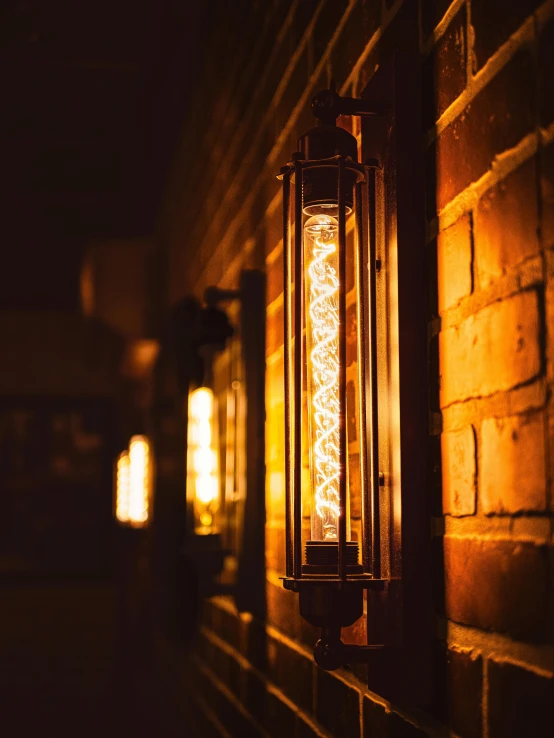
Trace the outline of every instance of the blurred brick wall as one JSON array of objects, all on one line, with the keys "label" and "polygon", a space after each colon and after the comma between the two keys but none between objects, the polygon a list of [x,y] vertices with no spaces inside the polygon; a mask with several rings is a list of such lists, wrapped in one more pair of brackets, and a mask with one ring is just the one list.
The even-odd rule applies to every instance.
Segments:
[{"label": "blurred brick wall", "polygon": [[[167,246],[167,304],[190,292],[200,295],[208,284],[236,288],[240,268],[255,267],[267,269],[266,453],[267,527],[267,622],[238,615],[224,597],[206,603],[197,648],[187,680],[209,717],[214,735],[254,735],[419,736],[451,731],[462,738],[552,735],[553,728],[553,503],[551,481],[554,290],[554,1],[461,0],[313,0],[261,2],[250,1],[220,7],[206,66],[165,202],[159,236]],[[424,115],[419,125],[426,153],[427,249],[430,289],[429,326],[431,426],[439,480],[435,502],[437,636],[434,704],[414,712],[389,704],[364,688],[362,670],[325,673],[312,664],[311,649],[316,635],[299,617],[296,596],[284,591],[278,578],[284,567],[284,438],[281,198],[275,175],[296,148],[296,137],[314,124],[309,108],[310,97],[334,79],[343,94],[360,94],[380,62],[394,49],[415,46],[422,62]],[[183,662],[166,643],[159,650],[175,683],[182,678]],[[362,620],[349,639],[364,639]]]}]

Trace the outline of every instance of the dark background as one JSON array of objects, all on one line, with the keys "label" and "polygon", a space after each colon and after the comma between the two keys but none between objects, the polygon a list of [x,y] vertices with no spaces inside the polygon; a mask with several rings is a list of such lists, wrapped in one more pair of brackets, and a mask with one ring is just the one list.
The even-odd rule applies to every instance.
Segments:
[{"label": "dark background", "polygon": [[0,307],[77,309],[79,304],[79,275],[83,246],[92,239],[118,237],[143,237],[152,235],[171,156],[186,115],[190,90],[203,57],[204,23],[210,4],[173,0],[80,0],[5,0],[0,7],[0,86],[3,112],[0,118],[0,221],[2,225],[2,266],[0,270]]}]

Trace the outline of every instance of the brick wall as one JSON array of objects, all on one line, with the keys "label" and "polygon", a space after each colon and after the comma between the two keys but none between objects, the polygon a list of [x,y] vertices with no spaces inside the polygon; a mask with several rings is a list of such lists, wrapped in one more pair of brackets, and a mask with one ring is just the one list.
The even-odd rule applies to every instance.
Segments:
[{"label": "brick wall", "polygon": [[[377,736],[418,736],[450,733],[464,738],[551,735],[553,686],[553,505],[551,475],[554,296],[554,2],[482,0],[293,0],[224,4],[209,49],[209,58],[171,181],[158,234],[167,247],[167,303],[212,284],[235,288],[241,268],[265,268],[267,274],[266,445],[267,531],[267,618],[264,622],[236,613],[231,602],[220,597],[205,604],[196,652],[190,661],[160,638],[159,659],[171,684],[188,683],[206,712],[206,735]],[[423,71],[421,137],[426,153],[426,218],[429,301],[431,431],[441,483],[429,487],[434,499],[436,641],[434,702],[417,710],[393,705],[365,689],[363,670],[323,673],[310,657],[315,634],[299,617],[296,596],[284,591],[278,577],[284,569],[284,436],[281,199],[275,174],[296,148],[296,137],[312,126],[309,98],[333,79],[344,94],[360,94],[380,62],[395,48],[418,47]],[[348,638],[364,640],[363,619]]]}]

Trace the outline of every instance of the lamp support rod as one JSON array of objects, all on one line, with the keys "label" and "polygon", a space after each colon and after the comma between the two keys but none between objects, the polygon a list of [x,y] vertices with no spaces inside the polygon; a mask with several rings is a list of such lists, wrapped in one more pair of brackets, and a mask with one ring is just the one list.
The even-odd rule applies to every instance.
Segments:
[{"label": "lamp support rod", "polygon": [[237,299],[241,299],[242,295],[241,290],[223,289],[216,286],[209,286],[204,293],[204,301],[208,306],[213,307],[219,304],[217,303],[231,301]]},{"label": "lamp support rod", "polygon": [[366,645],[346,644],[342,642],[340,635],[340,628],[331,627],[322,627],[322,635],[321,639],[317,641],[314,647],[314,658],[317,664],[322,668],[326,670],[334,670],[347,664],[360,663],[367,663],[370,653],[376,650],[384,649],[384,645]]},{"label": "lamp support rod", "polygon": [[323,90],[316,94],[312,100],[312,112],[321,125],[335,125],[338,117],[342,115],[349,116],[368,116],[375,117],[386,116],[390,110],[390,106],[383,101],[377,101],[373,100],[348,97],[341,97],[332,87],[327,90]]}]

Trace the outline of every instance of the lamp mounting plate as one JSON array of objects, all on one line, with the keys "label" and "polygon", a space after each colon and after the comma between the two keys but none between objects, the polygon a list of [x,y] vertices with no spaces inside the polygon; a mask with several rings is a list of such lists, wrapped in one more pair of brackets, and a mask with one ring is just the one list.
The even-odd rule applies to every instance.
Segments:
[{"label": "lamp mounting plate", "polygon": [[383,102],[377,102],[373,100],[363,99],[348,97],[343,97],[338,94],[332,85],[329,89],[323,90],[317,93],[312,100],[312,112],[321,125],[335,125],[337,118],[342,115],[349,116],[384,116],[388,114],[390,106]]}]

